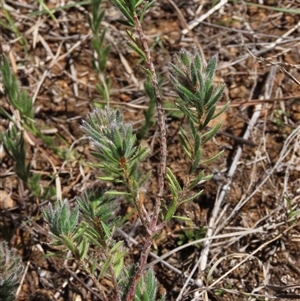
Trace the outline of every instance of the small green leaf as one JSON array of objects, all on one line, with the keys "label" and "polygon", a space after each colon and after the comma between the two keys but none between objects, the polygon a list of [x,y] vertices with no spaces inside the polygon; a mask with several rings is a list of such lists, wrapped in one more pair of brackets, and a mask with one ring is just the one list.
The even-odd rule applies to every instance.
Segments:
[{"label": "small green leaf", "polygon": [[207,111],[205,119],[202,125],[202,128],[205,128],[212,119],[216,109],[216,107],[214,104],[211,108],[210,107],[208,111]]},{"label": "small green leaf", "polygon": [[192,83],[195,88],[199,82],[198,83],[197,71],[196,67],[194,63],[192,63],[190,67],[190,71]]},{"label": "small green leaf", "polygon": [[205,94],[204,99],[203,101],[207,108],[208,106],[208,109],[210,105],[207,105],[207,104],[211,98],[213,91],[213,87],[212,82],[211,84],[208,80],[205,84],[205,92],[204,90]]},{"label": "small green leaf", "polygon": [[168,207],[167,212],[164,218],[165,221],[169,221],[173,216],[177,209],[178,203],[176,202],[178,201],[173,199],[170,206]]},{"label": "small green leaf", "polygon": [[[157,0],[153,0],[153,1],[146,3],[143,8],[141,12],[140,11],[140,15],[139,18],[141,24],[143,21],[144,14],[145,14],[148,9],[150,9],[151,5],[152,7],[156,1]],[[144,0],[140,0],[142,1]]]},{"label": "small green leaf", "polygon": [[107,258],[109,259],[106,259],[101,267],[101,270],[98,276],[98,280],[100,280],[106,273],[109,266],[111,262],[111,257]]},{"label": "small green leaf", "polygon": [[126,32],[131,41],[135,44],[137,44],[138,43],[136,38],[133,33],[129,30],[126,30]]},{"label": "small green leaf", "polygon": [[194,106],[195,102],[195,94],[188,89],[184,86],[180,84],[179,83],[176,87],[176,91],[179,97],[181,98],[189,104],[189,105]]},{"label": "small green leaf", "polygon": [[192,196],[180,202],[180,205],[184,204],[183,203],[191,201],[199,196],[203,193],[203,190],[201,190]]},{"label": "small green leaf", "polygon": [[87,240],[86,239],[82,239],[82,240],[78,247],[80,257],[83,261],[85,259],[89,249],[89,244]]},{"label": "small green leaf", "polygon": [[216,55],[212,57],[208,63],[208,64],[205,71],[206,77],[211,80],[213,80],[214,74],[216,69],[217,61],[218,60]]},{"label": "small green leaf", "polygon": [[224,150],[221,151],[215,155],[206,160],[200,162],[202,163],[199,164],[203,165],[208,163],[211,162],[216,159],[224,153]]},{"label": "small green leaf", "polygon": [[100,221],[102,228],[104,231],[107,238],[110,238],[112,234],[111,234],[110,230],[104,222]]},{"label": "small green leaf", "polygon": [[136,12],[136,1],[141,1],[139,0],[127,0],[127,3],[126,3],[129,8],[132,15]]},{"label": "small green leaf", "polygon": [[174,175],[171,169],[167,167],[167,176],[170,182],[171,183],[172,183],[178,192],[182,191],[182,189],[178,181],[177,180],[176,176]]},{"label": "small green leaf", "polygon": [[105,195],[107,196],[111,195],[109,196],[122,196],[129,195],[131,194],[122,191],[110,190],[109,190],[105,192]]},{"label": "small green leaf", "polygon": [[89,240],[89,243],[91,243],[95,245],[99,248],[101,249],[103,247],[101,243],[100,244],[99,239],[101,239],[100,235],[99,235],[95,230],[94,228],[92,232],[91,229],[89,229],[84,232],[84,234],[85,238]]},{"label": "small green leaf", "polygon": [[196,69],[200,71],[202,70],[202,66],[200,57],[198,53],[196,53],[195,56],[194,64],[195,64]]},{"label": "small green leaf", "polygon": [[231,102],[227,102],[222,108],[222,109],[215,114],[212,118],[213,119],[214,119],[223,113],[228,107],[230,103]]},{"label": "small green leaf", "polygon": [[191,151],[192,147],[188,138],[186,135],[186,132],[184,130],[180,130],[179,136],[178,137],[181,145],[186,154],[189,158],[190,159],[192,159],[192,155]]},{"label": "small green leaf", "polygon": [[221,98],[223,94],[225,88],[224,84],[223,86],[219,86],[216,90],[214,94],[206,104],[206,107],[209,108],[216,104]]},{"label": "small green leaf", "polygon": [[141,188],[145,182],[147,182],[150,177],[152,173],[152,170],[150,170],[143,176],[142,176],[138,183],[138,184]]},{"label": "small green leaf", "polygon": [[195,99],[196,97],[195,106],[196,107],[198,114],[200,120],[204,112],[204,91],[201,89],[195,93]]},{"label": "small green leaf", "polygon": [[[122,271],[124,266],[124,262],[123,257],[125,256],[122,256],[122,260],[119,260],[115,266],[114,265],[114,270],[116,278],[118,279]],[[121,255],[125,255],[125,253],[126,252],[123,252],[124,254]]]},{"label": "small green leaf", "polygon": [[122,245],[122,241],[117,242],[111,249],[110,252],[113,253],[119,250],[119,249]]},{"label": "small green leaf", "polygon": [[195,122],[197,121],[196,117],[193,114],[193,113],[187,105],[183,102],[177,99],[176,99],[175,103],[176,105],[179,109],[179,110],[183,112],[183,114],[187,116],[187,117]]},{"label": "small green leaf", "polygon": [[175,64],[171,63],[170,62],[169,68],[169,72],[170,72],[172,76],[171,79],[175,87],[177,83],[178,82],[176,78],[178,77],[183,78],[185,78],[187,76],[185,72],[177,66]]},{"label": "small green leaf", "polygon": [[56,18],[52,12],[45,3],[45,2],[41,0],[37,0],[38,2],[41,6],[42,7],[44,8],[45,12],[47,12],[49,15],[53,20],[54,21],[56,22],[54,23],[58,23],[57,19]]},{"label": "small green leaf", "polygon": [[131,48],[140,55],[141,58],[145,61],[147,61],[147,59],[146,55],[142,49],[141,48],[140,49],[138,45],[132,42],[129,42],[128,44],[130,48]]},{"label": "small green leaf", "polygon": [[134,21],[132,22],[127,21],[118,19],[117,22],[123,25],[130,27],[134,27]]},{"label": "small green leaf", "polygon": [[65,245],[66,245],[73,255],[74,256],[76,257],[78,254],[77,248],[75,246],[73,242],[69,237],[65,235],[61,235],[60,237],[64,244]]},{"label": "small green leaf", "polygon": [[127,20],[128,21],[126,21],[129,26],[134,27],[134,25],[135,23],[133,18],[132,15],[133,10],[128,9],[127,4],[120,2],[122,1],[114,0],[110,0],[110,2],[114,5],[120,10]]},{"label": "small green leaf", "polygon": [[197,186],[199,182],[210,180],[213,176],[213,175],[204,176],[204,171],[201,171],[190,183],[188,187],[188,189],[192,189],[196,186]]},{"label": "small green leaf", "polygon": [[201,149],[198,149],[198,150],[195,154],[193,162],[191,168],[191,173],[194,173],[198,167],[202,156],[202,153]]},{"label": "small green leaf", "polygon": [[150,150],[147,148],[139,147],[139,148],[136,154],[128,160],[128,163],[130,163],[136,160],[139,160],[137,161],[142,162],[149,154]]},{"label": "small green leaf", "polygon": [[143,67],[145,66],[139,65],[138,65],[145,73],[149,78],[150,76],[151,78],[152,74],[150,70],[150,69]]},{"label": "small green leaf", "polygon": [[182,50],[179,55],[180,62],[182,62],[186,67],[190,67],[191,61],[191,54],[185,50]]},{"label": "small green leaf", "polygon": [[192,189],[197,185],[198,185],[199,182],[203,180],[204,176],[204,171],[202,170],[190,183],[188,187],[188,189]]},{"label": "small green leaf", "polygon": [[188,149],[192,149],[192,147],[190,139],[187,134],[187,131],[185,130],[181,127],[180,126],[179,133],[179,138],[183,139],[181,140],[183,141],[180,141],[184,147],[186,147]]},{"label": "small green leaf", "polygon": [[203,145],[208,141],[212,139],[216,134],[220,128],[222,124],[220,121],[216,126],[215,126],[209,131],[204,134],[203,133],[202,140],[201,144]]},{"label": "small green leaf", "polygon": [[201,143],[201,138],[199,134],[200,133],[195,133],[194,138],[194,151],[195,155],[200,149]]},{"label": "small green leaf", "polygon": [[101,176],[97,177],[97,178],[103,181],[109,181],[110,182],[115,180],[115,178],[114,177],[110,177],[104,176],[102,177]]},{"label": "small green leaf", "polygon": [[144,0],[138,0],[136,1],[138,2],[134,3],[135,0],[133,0],[134,5],[135,9],[142,3],[143,3]]},{"label": "small green leaf", "polygon": [[192,221],[192,219],[188,217],[182,216],[178,216],[174,215],[173,218],[178,220],[181,221],[188,222]]},{"label": "small green leaf", "polygon": [[126,252],[125,250],[121,251],[119,250],[118,252],[114,253],[113,258],[113,266],[116,278],[118,278],[120,275],[124,265],[124,258],[126,254]]},{"label": "small green leaf", "polygon": [[91,269],[91,274],[95,274],[96,268],[98,267],[98,263],[96,259],[93,259],[90,269]]}]

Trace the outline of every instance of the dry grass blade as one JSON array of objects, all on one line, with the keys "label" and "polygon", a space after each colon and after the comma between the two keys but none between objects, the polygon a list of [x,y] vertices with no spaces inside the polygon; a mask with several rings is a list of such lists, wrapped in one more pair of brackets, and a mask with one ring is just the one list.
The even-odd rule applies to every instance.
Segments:
[{"label": "dry grass blade", "polygon": [[222,0],[212,8],[205,14],[204,14],[200,17],[196,19],[191,22],[190,23],[188,29],[184,29],[182,32],[183,34],[187,34],[189,29],[190,30],[191,30],[197,26],[199,24],[206,19],[212,14],[224,6],[228,1],[229,0]]}]

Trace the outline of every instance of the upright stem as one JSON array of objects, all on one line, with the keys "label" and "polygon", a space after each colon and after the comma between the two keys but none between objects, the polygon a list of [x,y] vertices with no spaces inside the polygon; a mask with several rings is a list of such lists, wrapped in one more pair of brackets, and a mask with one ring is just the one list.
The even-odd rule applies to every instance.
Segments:
[{"label": "upright stem", "polygon": [[151,249],[152,241],[152,236],[148,235],[145,243],[142,250],[141,255],[138,266],[133,279],[132,282],[132,283],[126,296],[126,297],[125,301],[130,301],[134,298],[136,290],[136,288],[140,279],[142,275],[144,270],[147,263],[147,259],[149,255]]},{"label": "upright stem", "polygon": [[152,231],[155,231],[159,213],[159,210],[161,206],[161,201],[163,197],[164,191],[164,182],[166,170],[167,145],[166,140],[165,114],[164,114],[161,95],[160,94],[158,82],[155,69],[153,64],[149,47],[146,38],[144,34],[139,20],[137,15],[135,13],[134,17],[136,29],[138,35],[147,59],[147,66],[151,74],[151,81],[154,89],[156,101],[156,106],[158,118],[158,123],[160,131],[160,160],[158,178],[158,191],[154,208],[152,220],[150,227]]},{"label": "upright stem", "polygon": [[160,93],[159,88],[156,72],[152,60],[150,50],[148,46],[147,41],[142,29],[138,16],[134,14],[135,27],[147,59],[146,63],[147,67],[151,74],[151,82],[154,89],[155,96],[156,100],[156,107],[158,119],[158,123],[160,132],[160,161],[158,175],[158,191],[155,199],[155,203],[148,230],[148,234],[144,245],[136,272],[133,280],[126,297],[125,301],[129,301],[133,299],[135,295],[136,288],[145,268],[147,263],[147,259],[151,249],[152,241],[152,237],[159,231],[160,227],[157,226],[161,204],[164,193],[164,184],[166,169],[167,145],[166,140],[166,136],[165,117],[163,109],[162,100]]}]

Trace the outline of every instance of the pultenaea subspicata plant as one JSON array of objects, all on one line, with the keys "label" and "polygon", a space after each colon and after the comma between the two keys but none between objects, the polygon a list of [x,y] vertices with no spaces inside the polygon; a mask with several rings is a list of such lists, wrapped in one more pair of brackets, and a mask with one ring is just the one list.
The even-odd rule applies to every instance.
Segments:
[{"label": "pultenaea subspicata plant", "polygon": [[[32,99],[25,91],[21,91],[17,78],[10,67],[8,58],[2,53],[0,55],[0,76],[2,80],[5,96],[9,105],[9,110],[5,109],[5,106],[0,106],[0,117],[7,118],[10,122],[8,130],[4,132],[0,132],[0,140],[6,153],[14,163],[14,171],[20,180],[18,184],[22,187],[28,188],[33,195],[40,197],[49,197],[52,193],[52,187],[47,187],[43,193],[40,187],[41,174],[31,172],[31,165],[27,159],[25,146],[28,141],[32,146],[34,140],[35,141],[40,140],[48,146],[53,147],[52,139],[45,136],[42,132],[36,125],[34,118],[34,104]],[[25,190],[22,188],[21,191]]]},{"label": "pultenaea subspicata plant", "polygon": [[[183,50],[176,56],[174,62],[169,64],[169,78],[178,95],[177,106],[185,115],[188,121],[188,129],[181,128],[179,134],[181,145],[190,162],[189,172],[185,183],[181,185],[172,170],[166,167],[167,146],[165,116],[156,73],[149,48],[141,24],[145,12],[152,6],[154,2],[115,0],[110,1],[121,11],[126,20],[122,22],[131,28],[127,32],[130,39],[129,46],[137,52],[144,61],[143,68],[149,80],[156,105],[157,124],[159,129],[160,156],[157,174],[145,173],[141,164],[149,154],[149,149],[139,145],[131,124],[125,124],[120,112],[111,108],[96,109],[83,121],[82,129],[89,138],[93,146],[93,154],[97,161],[93,166],[102,172],[99,181],[118,183],[118,190],[111,189],[88,192],[81,198],[77,198],[77,204],[71,209],[69,204],[65,201],[49,207],[44,213],[54,238],[55,244],[60,245],[62,252],[71,251],[73,258],[79,262],[87,274],[92,278],[103,300],[122,300],[129,301],[156,300],[157,283],[152,270],[146,271],[147,260],[151,249],[153,237],[159,233],[170,219],[175,218],[188,221],[186,216],[176,216],[177,209],[185,202],[191,201],[203,192],[194,190],[198,183],[210,179],[212,175],[205,175],[199,168],[222,153],[205,160],[202,159],[203,146],[214,137],[220,127],[220,122],[210,130],[206,128],[210,121],[216,118],[227,108],[228,104],[216,113],[216,104],[223,94],[224,86],[214,87],[213,80],[217,64],[216,55],[204,67],[198,52],[193,53]],[[133,204],[144,228],[146,234],[138,262],[129,269],[123,265],[126,251],[122,243],[114,241],[114,230],[122,224],[122,217],[117,218],[118,201],[120,197]],[[152,181],[153,177],[157,177],[157,190],[152,210],[143,206],[148,202],[145,183]],[[114,287],[109,296],[100,286],[100,280],[104,277],[109,278]],[[167,202],[165,198],[166,192],[165,181],[172,194],[172,200]]]},{"label": "pultenaea subspicata plant", "polygon": [[0,300],[7,301],[13,301],[15,298],[15,294],[21,278],[22,277],[23,265],[22,260],[15,249],[10,249],[5,241],[1,241],[0,244]]},{"label": "pultenaea subspicata plant", "polygon": [[102,10],[100,7],[102,0],[91,0],[91,14],[88,18],[88,23],[93,35],[92,42],[92,46],[94,50],[94,55],[93,66],[97,73],[100,82],[96,86],[96,88],[106,102],[109,107],[110,100],[110,78],[106,74],[106,67],[108,56],[110,50],[110,46],[105,44],[106,28],[100,29],[105,13],[105,10]]}]

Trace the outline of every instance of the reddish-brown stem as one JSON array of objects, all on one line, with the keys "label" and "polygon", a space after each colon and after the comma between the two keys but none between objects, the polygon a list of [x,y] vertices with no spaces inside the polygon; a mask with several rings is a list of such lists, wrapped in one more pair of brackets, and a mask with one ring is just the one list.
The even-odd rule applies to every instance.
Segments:
[{"label": "reddish-brown stem", "polygon": [[151,216],[149,228],[147,230],[148,234],[141,255],[135,275],[125,299],[125,301],[130,301],[134,298],[137,285],[142,275],[146,265],[148,256],[150,252],[152,243],[152,239],[153,235],[157,233],[161,228],[161,224],[159,227],[157,226],[161,204],[164,192],[164,184],[166,169],[167,146],[166,139],[165,114],[163,109],[162,100],[159,89],[156,72],[153,64],[150,52],[145,35],[144,34],[138,16],[134,13],[135,28],[137,33],[144,52],[146,55],[146,60],[147,68],[150,72],[151,76],[151,82],[154,89],[155,96],[156,100],[156,107],[158,119],[158,123],[160,132],[160,161],[158,175],[158,191],[155,199],[155,203],[152,215]]},{"label": "reddish-brown stem", "polygon": [[146,63],[147,67],[151,74],[151,79],[152,85],[154,89],[156,101],[156,106],[158,118],[158,122],[160,133],[160,160],[158,178],[158,192],[156,197],[156,201],[154,209],[151,223],[150,228],[151,231],[155,231],[156,226],[159,213],[159,210],[161,206],[161,199],[163,198],[164,190],[164,180],[165,178],[166,166],[167,148],[166,137],[165,116],[163,108],[162,99],[160,93],[155,69],[153,64],[149,47],[146,38],[144,34],[139,20],[137,15],[135,13],[134,17],[136,29],[138,35],[147,59]]},{"label": "reddish-brown stem", "polygon": [[135,272],[135,274],[128,292],[126,296],[126,297],[125,301],[130,301],[134,298],[137,285],[142,275],[144,270],[147,263],[147,259],[149,255],[151,249],[152,241],[152,236],[148,235],[143,247],[137,269]]}]

